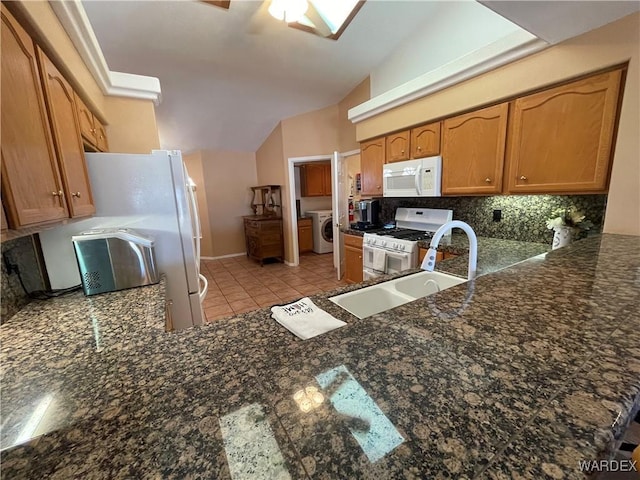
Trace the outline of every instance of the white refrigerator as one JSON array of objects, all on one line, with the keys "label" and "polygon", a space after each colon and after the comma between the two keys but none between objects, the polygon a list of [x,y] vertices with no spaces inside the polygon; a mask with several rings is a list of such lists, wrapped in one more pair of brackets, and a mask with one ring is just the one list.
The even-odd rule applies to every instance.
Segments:
[{"label": "white refrigerator", "polygon": [[166,275],[167,297],[174,329],[179,330],[204,323],[202,303],[207,292],[207,280],[200,272],[200,245],[201,233],[194,185],[189,176],[179,151],[154,151],[149,155],[101,153],[85,153],[96,210],[95,217],[41,232],[40,237],[44,258],[52,289],[66,288],[81,283],[71,237],[83,231],[99,228],[130,228],[153,238],[155,242],[156,263],[160,272]]}]

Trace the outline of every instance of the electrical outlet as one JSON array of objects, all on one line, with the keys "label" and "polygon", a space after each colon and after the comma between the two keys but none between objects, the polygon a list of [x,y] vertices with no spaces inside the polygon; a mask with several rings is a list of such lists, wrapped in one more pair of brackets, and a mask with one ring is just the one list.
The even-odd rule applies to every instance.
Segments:
[{"label": "electrical outlet", "polygon": [[493,210],[493,221],[496,222],[500,222],[502,218],[502,211],[499,209],[495,209],[497,210]]}]

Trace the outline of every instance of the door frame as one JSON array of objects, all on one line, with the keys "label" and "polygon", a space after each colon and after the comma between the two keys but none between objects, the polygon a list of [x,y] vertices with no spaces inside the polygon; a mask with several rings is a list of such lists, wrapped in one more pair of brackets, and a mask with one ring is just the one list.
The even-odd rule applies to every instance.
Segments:
[{"label": "door frame", "polygon": [[299,266],[299,260],[298,236],[297,223],[297,216],[295,190],[295,174],[294,167],[299,164],[331,160],[333,156],[331,153],[326,155],[320,155],[288,158],[288,173],[289,183],[288,187],[289,193],[289,213],[287,216],[291,228],[292,248],[292,262],[285,262],[289,266]]},{"label": "door frame", "polygon": [[[334,153],[330,154],[298,157],[292,157],[288,158],[288,169],[289,213],[287,217],[291,229],[292,247],[292,262],[284,262],[289,266],[299,266],[299,255],[298,240],[295,189],[295,173],[294,168],[297,164],[308,163],[319,161],[332,161]],[[339,153],[343,159],[360,153],[360,149],[344,152],[346,153]],[[332,165],[331,174],[331,180],[333,186],[335,173]],[[334,260],[334,268],[337,268]],[[334,237],[334,242],[337,240]]]}]

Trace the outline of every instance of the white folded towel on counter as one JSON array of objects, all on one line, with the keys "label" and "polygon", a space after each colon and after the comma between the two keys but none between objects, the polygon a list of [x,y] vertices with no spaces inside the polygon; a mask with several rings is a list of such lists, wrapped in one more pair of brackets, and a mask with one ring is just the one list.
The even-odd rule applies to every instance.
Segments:
[{"label": "white folded towel on counter", "polygon": [[379,249],[372,249],[372,263],[371,268],[377,271],[381,272],[386,273],[387,268],[386,263],[386,251]]},{"label": "white folded towel on counter", "polygon": [[305,297],[293,303],[281,306],[273,306],[271,309],[273,318],[280,324],[301,339],[305,340],[346,325],[346,323],[337,319],[325,311],[320,309],[307,297]]}]

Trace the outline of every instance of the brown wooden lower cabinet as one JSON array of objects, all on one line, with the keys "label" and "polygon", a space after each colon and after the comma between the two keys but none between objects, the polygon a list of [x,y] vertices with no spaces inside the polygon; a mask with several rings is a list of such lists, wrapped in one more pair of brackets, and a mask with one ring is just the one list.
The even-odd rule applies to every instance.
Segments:
[{"label": "brown wooden lower cabinet", "polygon": [[358,283],[363,281],[363,271],[362,248],[363,237],[352,235],[344,235],[345,251],[345,273],[344,280],[350,283]]},{"label": "brown wooden lower cabinet", "polygon": [[[456,257],[457,255],[447,252],[437,251],[436,256],[436,262],[442,261],[443,259],[452,258]],[[428,249],[423,248],[419,248],[419,266],[421,265],[428,250]]]},{"label": "brown wooden lower cabinet", "polygon": [[264,259],[271,258],[276,258],[284,262],[284,249],[282,227],[282,219],[269,216],[252,215],[243,217],[244,221],[245,236],[247,256],[258,261],[263,265]]},{"label": "brown wooden lower cabinet", "polygon": [[297,223],[298,235],[298,243],[299,253],[304,253],[309,252],[313,250],[313,233],[312,222],[311,218],[300,218]]}]

